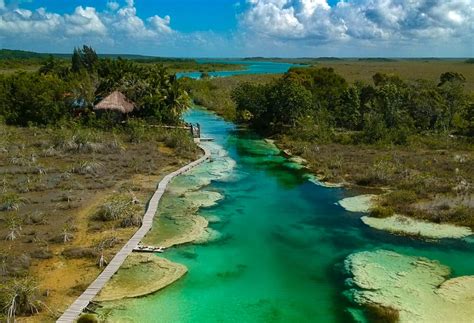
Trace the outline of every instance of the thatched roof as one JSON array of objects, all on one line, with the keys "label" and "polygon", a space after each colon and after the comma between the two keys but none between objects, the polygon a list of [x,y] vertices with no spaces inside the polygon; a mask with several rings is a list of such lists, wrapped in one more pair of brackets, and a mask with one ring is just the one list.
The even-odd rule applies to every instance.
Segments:
[{"label": "thatched roof", "polygon": [[111,110],[118,111],[123,113],[127,113],[132,112],[134,108],[134,104],[127,99],[124,94],[118,91],[114,91],[109,95],[95,105],[94,110]]}]

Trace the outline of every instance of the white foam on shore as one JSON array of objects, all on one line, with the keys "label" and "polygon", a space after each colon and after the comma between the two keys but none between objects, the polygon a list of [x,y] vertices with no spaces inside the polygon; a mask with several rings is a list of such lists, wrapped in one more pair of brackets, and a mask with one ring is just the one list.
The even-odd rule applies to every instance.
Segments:
[{"label": "white foam on shore", "polygon": [[395,215],[385,218],[376,218],[365,216],[360,219],[367,225],[375,229],[388,231],[393,233],[406,235],[419,236],[435,239],[450,238],[463,238],[474,234],[470,228],[448,224],[441,224],[428,222],[415,219],[401,215]]},{"label": "white foam on shore", "polygon": [[472,322],[474,314],[474,276],[466,276],[447,280],[451,269],[435,261],[420,257],[405,256],[391,251],[380,250],[372,252],[361,252],[350,255],[345,262],[346,270],[354,276],[348,281],[352,287],[347,293],[353,301],[361,305],[376,305],[392,308],[399,311],[400,317],[400,322]]}]

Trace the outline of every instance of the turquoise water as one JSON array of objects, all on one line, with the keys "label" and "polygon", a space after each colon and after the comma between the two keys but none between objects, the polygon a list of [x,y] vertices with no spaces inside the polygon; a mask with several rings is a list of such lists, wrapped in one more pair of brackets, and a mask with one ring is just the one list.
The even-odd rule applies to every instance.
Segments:
[{"label": "turquoise water", "polygon": [[214,181],[204,189],[220,192],[224,197],[217,205],[199,210],[199,214],[208,218],[219,217],[221,222],[210,224],[211,228],[221,233],[221,239],[205,244],[183,246],[171,249],[164,254],[167,259],[187,265],[189,273],[174,284],[150,296],[108,304],[102,312],[107,313],[110,321],[161,322],[347,322],[352,320],[346,309],[352,306],[343,295],[346,276],[343,269],[343,261],[349,254],[364,250],[388,249],[404,254],[426,257],[437,260],[452,268],[453,276],[474,275],[473,244],[466,241],[445,240],[440,242],[429,242],[392,235],[366,227],[360,220],[360,214],[347,212],[334,203],[352,193],[346,190],[322,187],[308,181],[304,170],[296,170],[270,146],[248,131],[238,130],[215,115],[200,109],[193,109],[186,116],[187,122],[200,122],[205,137],[211,137],[237,162],[230,179]]},{"label": "turquoise water", "polygon": [[[256,74],[278,74],[287,72],[291,67],[295,65],[289,63],[271,62],[250,61],[238,60],[208,60],[202,59],[197,62],[204,63],[220,63],[235,64],[244,65],[245,69],[241,70],[227,71],[223,71],[209,72],[209,75],[215,77],[223,77],[235,75]],[[184,77],[188,77],[197,79],[200,78],[201,72],[184,72],[182,73],[178,73],[176,74],[178,78]]]}]

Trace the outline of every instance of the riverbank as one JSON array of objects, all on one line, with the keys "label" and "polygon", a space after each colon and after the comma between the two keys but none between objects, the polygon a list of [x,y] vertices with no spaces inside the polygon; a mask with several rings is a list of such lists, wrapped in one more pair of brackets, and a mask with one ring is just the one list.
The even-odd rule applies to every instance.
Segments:
[{"label": "riverbank", "polygon": [[[3,262],[8,270],[3,272],[5,279],[5,289],[9,286],[8,282],[15,277],[32,288],[31,299],[40,301],[52,311],[45,309],[38,314],[24,319],[28,321],[54,321],[63,310],[79,296],[101,271],[97,263],[102,253],[108,262],[136,231],[135,223],[140,220],[146,203],[163,175],[194,158],[198,151],[177,139],[178,133],[167,131],[154,131],[138,142],[130,140],[131,133],[110,132],[93,129],[65,129],[23,128],[0,125],[0,168],[2,176],[0,223],[0,235],[3,241],[0,247]],[[106,207],[116,207],[133,201],[133,206],[125,210],[127,215],[113,220],[103,216]],[[166,144],[173,139],[178,144],[173,147]]]},{"label": "riverbank", "polygon": [[[215,139],[211,163],[193,173],[177,177],[171,184],[162,202],[169,200],[169,205],[163,204],[154,226],[158,228],[149,244],[156,244],[174,237],[177,227],[173,222],[195,211],[194,206],[189,209],[184,205],[193,205],[192,200],[206,201],[196,214],[207,220],[207,230],[218,232],[210,243],[201,244],[191,243],[168,249],[162,256],[172,262],[186,266],[189,272],[179,280],[156,293],[142,297],[101,303],[97,311],[101,320],[138,322],[150,321],[157,317],[165,321],[233,321],[237,319],[248,321],[262,320],[276,322],[303,321],[309,317],[320,317],[322,322],[351,321],[346,309],[357,305],[347,302],[342,293],[348,287],[344,283],[346,276],[341,274],[343,261],[348,255],[364,250],[382,249],[395,251],[399,254],[436,260],[450,267],[455,276],[473,275],[474,263],[470,261],[473,250],[472,244],[463,240],[446,239],[435,242],[390,235],[381,231],[377,232],[360,223],[360,218],[345,211],[334,203],[347,196],[347,190],[339,188],[327,188],[311,183],[308,177],[311,173],[298,165],[299,159],[289,160],[271,143],[244,129],[237,129],[208,112],[197,109],[190,112],[190,122],[200,122],[207,135]],[[215,180],[209,179],[212,174],[225,174]],[[390,269],[387,275],[396,275],[398,271]],[[222,162],[228,166],[218,167]],[[188,184],[192,191],[185,189]]]},{"label": "riverbank", "polygon": [[[389,148],[363,145],[319,144],[293,140],[284,136],[275,141],[281,149],[286,149],[307,160],[307,167],[316,174],[319,180],[340,183],[356,192],[367,189],[380,190],[381,194],[374,199],[372,204],[355,206],[355,211],[368,212],[370,216],[378,218],[388,218],[396,214],[403,215],[419,223],[428,222],[435,224],[447,224],[474,229],[474,221],[472,217],[474,206],[474,197],[470,183],[474,183],[474,153],[465,146],[457,146],[455,142],[451,143],[449,148],[435,147],[428,147],[426,143],[420,142],[419,146],[403,147],[393,146]],[[378,223],[384,220],[376,219],[363,222]],[[389,227],[384,225],[375,225],[380,229]],[[395,226],[388,231],[397,231]]]}]

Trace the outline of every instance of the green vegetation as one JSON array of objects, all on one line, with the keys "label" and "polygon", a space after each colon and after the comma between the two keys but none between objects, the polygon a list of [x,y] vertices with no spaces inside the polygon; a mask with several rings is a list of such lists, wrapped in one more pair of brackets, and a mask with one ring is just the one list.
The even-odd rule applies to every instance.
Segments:
[{"label": "green vegetation", "polygon": [[[181,113],[190,106],[189,96],[173,74],[160,64],[146,64],[119,58],[101,58],[91,47],[76,48],[68,58],[24,53],[9,53],[14,56],[0,59],[0,64],[17,60],[23,68],[33,61],[42,63],[35,71],[21,71],[0,75],[0,240],[0,258],[2,265],[0,280],[0,321],[7,320],[13,321],[14,316],[32,315],[41,311],[39,321],[55,320],[59,311],[81,293],[100,270],[132,235],[141,223],[145,206],[162,174],[196,158],[199,152],[187,129],[169,129],[162,126],[182,126]],[[94,111],[93,106],[116,89],[136,105],[134,110],[126,115],[113,111]],[[50,277],[62,277],[61,281],[51,280]],[[7,56],[8,52],[2,51],[0,55]]]},{"label": "green vegetation", "polygon": [[[131,61],[146,68],[151,65],[162,66],[172,73],[197,71],[198,72],[210,72],[222,70],[238,70],[243,69],[243,65],[223,63],[199,62],[194,59],[182,58],[148,57],[149,56],[131,55],[97,54],[98,58],[114,60],[118,59]],[[0,74],[5,73],[12,73],[18,71],[38,71],[46,62],[54,60],[57,65],[67,66],[75,54],[53,54],[39,53],[16,50],[0,49]]]},{"label": "green vegetation", "polygon": [[[396,76],[377,73],[373,76],[374,86],[359,83],[351,85],[331,68],[293,68],[279,80],[267,85],[241,84],[232,92],[232,97],[236,103],[237,120],[246,123],[266,135],[289,134],[296,139],[307,140],[335,140],[335,130],[352,132],[351,139],[354,143],[373,144],[377,143],[406,144],[410,135],[422,133],[428,131],[440,133],[470,136],[474,135],[473,99],[465,94],[463,87],[465,79],[460,73],[443,73],[437,85],[424,81],[406,82]],[[299,130],[305,128],[304,134]]]},{"label": "green vegetation", "polygon": [[[388,67],[390,63],[408,77],[403,79],[393,74],[374,73],[370,84],[362,81],[347,80],[345,76],[336,73],[336,69],[344,65],[333,62],[336,68],[317,68],[322,64],[309,68],[294,68],[282,76],[244,76],[206,80],[182,80],[183,85],[197,104],[203,105],[229,119],[248,126],[265,136],[273,137],[280,146],[306,159],[309,166],[323,179],[330,182],[341,182],[351,185],[390,189],[372,215],[387,216],[397,213],[441,223],[454,223],[474,227],[474,222],[464,214],[474,213],[469,200],[473,193],[472,185],[474,181],[473,128],[474,99],[470,90],[464,87],[473,81],[458,72],[439,73],[436,80],[422,80],[423,69],[419,67],[417,75],[404,73],[411,62],[355,62],[350,64]],[[443,61],[427,63],[426,68],[430,73],[447,63]],[[460,62],[449,65],[455,68]]]}]

